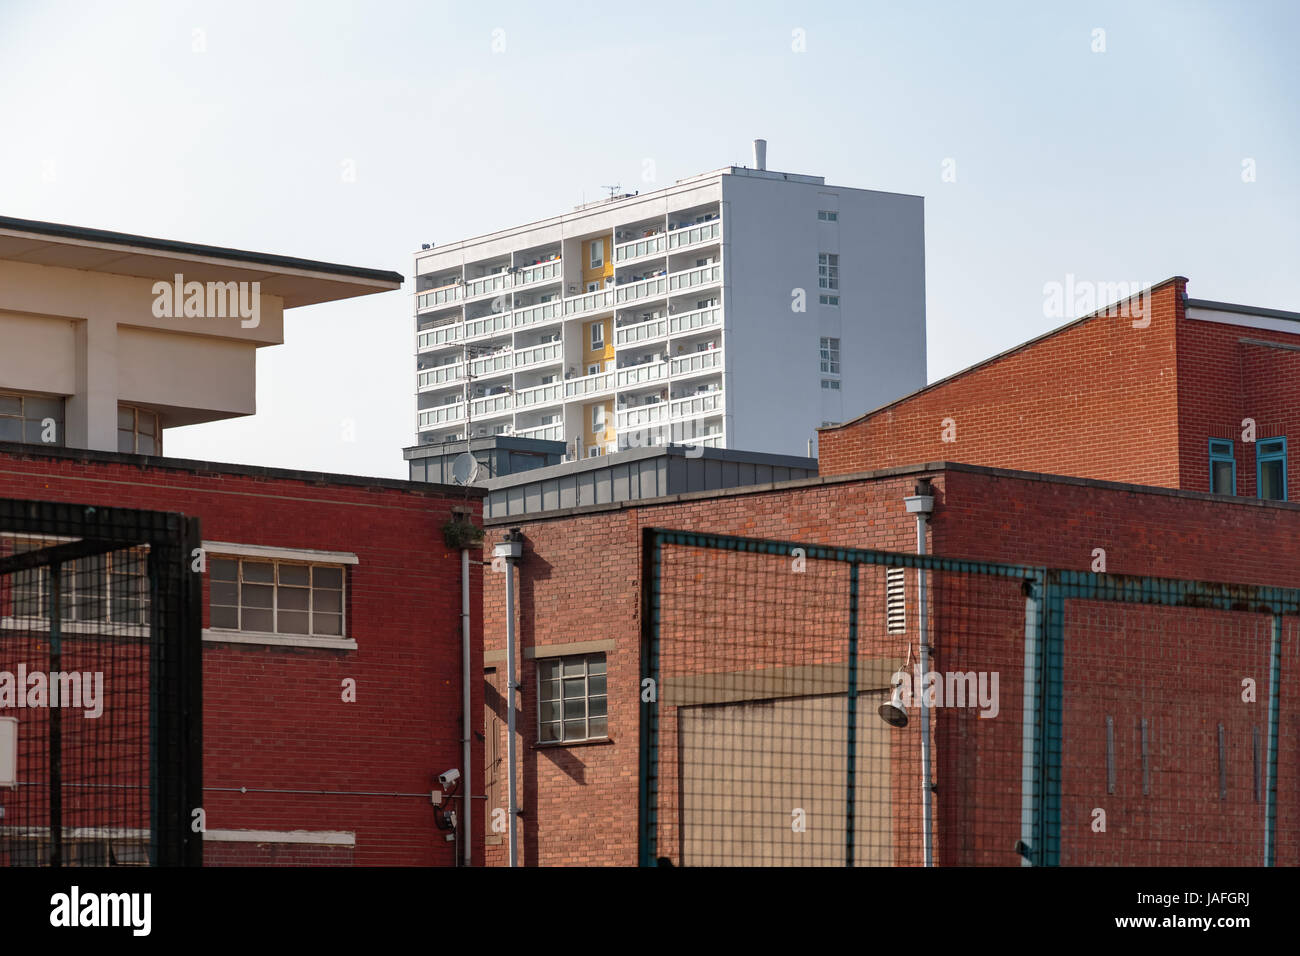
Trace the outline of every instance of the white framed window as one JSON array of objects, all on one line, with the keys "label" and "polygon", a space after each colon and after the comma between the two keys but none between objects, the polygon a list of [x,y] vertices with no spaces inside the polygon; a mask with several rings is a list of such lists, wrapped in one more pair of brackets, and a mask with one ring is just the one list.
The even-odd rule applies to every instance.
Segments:
[{"label": "white framed window", "polygon": [[593,239],[590,244],[590,268],[594,269],[603,267],[604,263],[604,239]]},{"label": "white framed window", "polygon": [[565,742],[607,738],[607,688],[606,655],[602,652],[593,654],[537,660],[539,742]]},{"label": "white framed window", "polygon": [[840,303],[840,297],[837,295],[833,295],[821,294],[819,297],[819,303],[822,305],[838,307]]},{"label": "white framed window", "polygon": [[604,405],[597,405],[592,407],[592,431],[598,435],[602,434],[605,430],[606,416],[606,410]]},{"label": "white framed window", "polygon": [[838,214],[837,211],[827,210],[818,210],[818,220],[828,222],[837,222],[838,218]]},{"label": "white framed window", "polygon": [[818,257],[818,283],[820,289],[838,290],[838,254],[821,253]]},{"label": "white framed window", "polygon": [[209,583],[210,628],[216,630],[339,638],[347,638],[346,605],[347,576],[343,565],[245,556],[210,555],[207,560]]},{"label": "white framed window", "polygon": [[820,371],[825,374],[840,375],[840,338],[821,337],[820,342]]},{"label": "white framed window", "polygon": [[601,455],[601,451],[600,447],[596,446],[588,447],[587,457],[590,458],[598,457]]},{"label": "white framed window", "polygon": [[821,379],[821,386],[823,390],[840,390],[841,386],[840,381],[835,379]]},{"label": "white framed window", "polygon": [[597,281],[591,281],[586,284],[586,292],[591,293],[599,291],[601,287],[601,283]]},{"label": "white framed window", "polygon": [[[70,560],[62,564],[59,580],[60,600],[59,617],[64,630],[71,633],[136,633],[149,623],[149,592],[147,572],[148,547],[119,550]],[[48,628],[51,594],[51,567],[15,571],[11,577],[10,593],[1,623],[6,627]],[[0,537],[0,555],[17,555],[69,543],[74,539],[50,536],[7,535]]]},{"label": "white framed window", "polygon": [[590,344],[590,349],[593,350],[604,349],[604,322],[598,322],[591,325]]},{"label": "white framed window", "polygon": [[597,363],[587,365],[587,374],[590,375],[598,374],[601,370],[601,366]]}]

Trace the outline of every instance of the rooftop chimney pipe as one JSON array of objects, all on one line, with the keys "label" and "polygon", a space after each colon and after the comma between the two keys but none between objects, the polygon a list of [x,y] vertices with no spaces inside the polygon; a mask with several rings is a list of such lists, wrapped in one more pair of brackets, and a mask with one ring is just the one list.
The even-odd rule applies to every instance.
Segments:
[{"label": "rooftop chimney pipe", "polygon": [[756,139],[753,141],[754,167],[758,170],[766,170],[766,140],[762,139]]}]

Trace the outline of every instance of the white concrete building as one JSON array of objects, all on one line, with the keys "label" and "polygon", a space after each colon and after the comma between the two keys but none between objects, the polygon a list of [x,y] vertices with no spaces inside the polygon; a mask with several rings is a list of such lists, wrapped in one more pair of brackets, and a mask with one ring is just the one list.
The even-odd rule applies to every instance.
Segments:
[{"label": "white concrete building", "polygon": [[399,288],[403,278],[397,273],[0,216],[0,442],[18,442],[161,456],[165,428],[254,414],[256,399],[256,349],[283,343],[283,310]]},{"label": "white concrete building", "polygon": [[819,177],[767,171],[757,141],[755,168],[727,167],[677,182],[668,188],[585,204],[570,214],[416,252],[417,429],[420,446],[498,434],[566,441],[569,457],[589,457],[639,445],[684,443],[804,456],[817,426],[846,420],[926,384],[923,200],[919,197],[828,185]]}]

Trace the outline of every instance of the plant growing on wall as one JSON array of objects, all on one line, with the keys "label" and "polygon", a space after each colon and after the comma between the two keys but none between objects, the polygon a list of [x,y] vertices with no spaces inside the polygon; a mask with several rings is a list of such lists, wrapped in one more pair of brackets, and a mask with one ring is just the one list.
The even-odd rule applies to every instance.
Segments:
[{"label": "plant growing on wall", "polygon": [[444,539],[448,547],[456,550],[475,547],[484,540],[484,530],[467,519],[453,518],[443,525]]}]

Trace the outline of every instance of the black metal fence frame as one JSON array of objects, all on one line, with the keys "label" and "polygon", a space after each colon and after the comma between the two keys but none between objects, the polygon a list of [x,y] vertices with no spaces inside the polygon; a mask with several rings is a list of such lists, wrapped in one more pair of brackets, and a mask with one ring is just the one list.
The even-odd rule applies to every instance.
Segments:
[{"label": "black metal fence frame", "polygon": [[[150,755],[149,760],[150,821],[149,861],[154,866],[197,866],[202,864],[202,833],[193,824],[194,812],[202,807],[202,739],[201,575],[194,569],[202,544],[199,519],[177,513],[0,498],[0,532],[24,535],[66,537],[74,541],[36,551],[0,557],[0,575],[50,566],[53,599],[50,617],[51,660],[57,663],[60,649],[58,570],[63,562],[130,548],[148,547],[149,628],[147,638],[150,661],[149,700]],[[62,839],[61,788],[59,784],[59,721],[51,721],[50,807],[51,865],[59,865]]]}]

